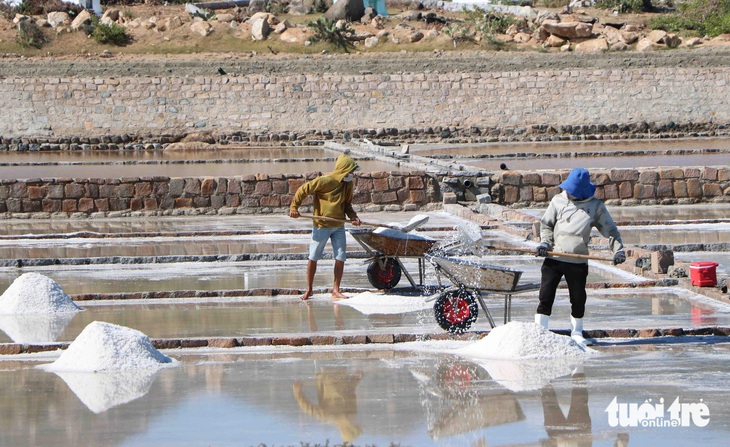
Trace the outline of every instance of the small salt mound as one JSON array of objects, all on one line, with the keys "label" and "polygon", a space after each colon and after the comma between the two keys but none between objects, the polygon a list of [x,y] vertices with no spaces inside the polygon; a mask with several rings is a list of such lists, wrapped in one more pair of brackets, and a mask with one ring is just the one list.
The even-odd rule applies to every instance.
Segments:
[{"label": "small salt mound", "polygon": [[375,314],[400,314],[432,308],[432,304],[427,302],[423,296],[405,296],[368,292],[364,292],[347,299],[338,301],[338,304],[348,305],[354,308],[361,313],[366,315]]},{"label": "small salt mound", "polygon": [[569,337],[555,334],[534,323],[511,322],[493,329],[486,337],[474,343],[459,350],[461,354],[482,358],[503,359],[546,359],[562,357],[578,357],[594,351],[588,348],[582,348]]},{"label": "small salt mound", "polygon": [[78,372],[98,372],[153,368],[159,368],[163,364],[175,361],[166,356],[153,347],[148,337],[139,331],[125,327],[104,322],[94,321],[87,326],[54,363],[42,366],[45,370],[55,372],[59,371]]},{"label": "small salt mound", "polygon": [[61,313],[68,312],[78,312],[83,310],[75,305],[71,299],[54,280],[40,274],[32,272],[20,275],[0,297],[0,314],[8,315]]}]

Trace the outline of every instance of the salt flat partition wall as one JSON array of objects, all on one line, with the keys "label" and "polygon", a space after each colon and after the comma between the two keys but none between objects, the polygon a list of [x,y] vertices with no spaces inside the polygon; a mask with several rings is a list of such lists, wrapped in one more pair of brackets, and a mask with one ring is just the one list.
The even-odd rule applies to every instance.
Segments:
[{"label": "salt flat partition wall", "polygon": [[711,123],[730,123],[730,68],[663,68],[556,70],[509,72],[435,74],[345,75],[312,74],[287,76],[149,77],[88,78],[5,78],[0,81],[0,137],[135,135],[200,130],[224,132],[249,131],[305,131],[321,129],[340,130],[386,127],[406,129],[427,126],[475,126],[516,127],[546,124],[557,125],[580,125],[642,122]]},{"label": "salt flat partition wall", "polygon": [[[104,215],[111,213],[143,212],[169,214],[189,212],[194,209],[199,212],[225,214],[285,213],[297,188],[320,173],[304,174],[255,175],[236,177],[198,178],[174,178],[166,177],[106,179],[81,179],[59,178],[19,180],[0,180],[0,212],[7,216],[30,213]],[[614,205],[659,204],[710,202],[730,202],[730,167],[698,167],[663,169],[640,169],[592,170],[592,177],[597,187],[596,196]],[[457,202],[458,193],[464,198],[464,191],[455,190],[452,182],[446,181],[445,173],[439,174],[394,171],[358,174],[353,204],[359,209],[369,211],[387,211],[416,210],[435,204]],[[494,202],[505,205],[524,204],[545,204],[559,191],[558,184],[568,176],[568,170],[528,172],[508,171],[491,175],[488,189]],[[476,177],[463,177],[474,185],[487,184]],[[473,194],[485,192],[472,190]],[[304,204],[312,203],[310,198]]]}]

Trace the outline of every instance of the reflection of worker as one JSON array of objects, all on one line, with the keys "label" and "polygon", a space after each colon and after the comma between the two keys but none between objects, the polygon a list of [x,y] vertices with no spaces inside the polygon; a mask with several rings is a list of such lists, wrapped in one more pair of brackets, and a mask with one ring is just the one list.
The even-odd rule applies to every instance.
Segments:
[{"label": "reflection of worker", "polygon": [[[588,254],[588,244],[593,226],[605,237],[609,238],[609,244],[612,251],[614,264],[624,263],[626,259],[619,231],[604,204],[598,199],[594,198],[595,186],[590,180],[589,172],[581,167],[571,171],[567,179],[559,185],[564,190],[552,199],[541,221],[541,243],[536,250],[536,256],[546,257],[549,250],[569,254]],[[539,303],[534,321],[547,329],[559,281],[564,275],[568,286],[571,305],[571,337],[580,344],[590,344],[583,336],[583,320],[587,295],[585,290],[588,273],[587,260],[573,257],[563,257],[557,255],[545,259],[541,268],[542,276],[539,294]]]},{"label": "reflection of worker", "polygon": [[592,446],[592,424],[588,404],[588,391],[584,373],[576,373],[572,376],[573,384],[569,410],[566,418],[559,404],[556,392],[550,384],[542,388],[540,392],[544,418],[544,426],[548,436],[548,442],[542,445],[557,446]]},{"label": "reflection of worker", "polygon": [[[311,302],[306,302],[308,320],[309,332],[318,332],[318,327],[314,313],[312,307]],[[342,317],[339,305],[336,301],[333,305],[333,311],[335,319],[335,330],[344,330],[345,328],[344,321]]]},{"label": "reflection of worker", "polygon": [[362,378],[361,370],[351,375],[347,370],[339,368],[320,371],[316,374],[317,396],[318,405],[311,403],[303,392],[301,382],[293,382],[293,389],[294,396],[302,411],[323,421],[337,426],[340,432],[344,442],[352,442],[362,433],[362,429],[352,420],[357,414],[356,388]]},{"label": "reflection of worker", "polygon": [[[355,226],[360,226],[360,220],[352,207],[354,170],[360,169],[355,161],[346,154],[342,154],[337,159],[334,172],[320,176],[302,185],[296,192],[290,206],[290,217],[296,218],[300,216],[298,209],[305,198],[309,195],[313,196],[313,215],[343,220],[347,215]],[[313,283],[318,261],[322,256],[327,240],[331,241],[335,260],[334,269],[334,281],[332,291],[332,298],[347,298],[340,290],[340,285],[344,270],[344,265],[346,257],[346,235],[342,222],[335,222],[315,219],[313,223],[312,236],[309,253],[307,271],[307,289],[300,299],[305,300],[313,295]]]}]

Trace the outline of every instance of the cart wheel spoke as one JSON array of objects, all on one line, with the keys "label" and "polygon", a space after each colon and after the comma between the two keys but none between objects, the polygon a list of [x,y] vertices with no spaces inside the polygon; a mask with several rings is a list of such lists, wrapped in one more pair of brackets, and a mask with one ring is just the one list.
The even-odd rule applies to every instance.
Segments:
[{"label": "cart wheel spoke", "polygon": [[373,286],[379,289],[391,289],[397,285],[401,277],[401,268],[394,258],[381,258],[371,262],[367,270],[368,279]]},{"label": "cart wheel spoke", "polygon": [[437,322],[441,328],[453,333],[464,333],[478,317],[478,307],[477,300],[473,293],[463,289],[446,291],[439,297],[434,305],[434,311]]}]

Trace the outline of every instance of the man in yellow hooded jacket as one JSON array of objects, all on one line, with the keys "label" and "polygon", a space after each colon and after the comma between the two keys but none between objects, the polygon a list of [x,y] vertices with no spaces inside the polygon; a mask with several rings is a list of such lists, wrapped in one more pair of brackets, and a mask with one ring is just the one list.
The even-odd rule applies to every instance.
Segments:
[{"label": "man in yellow hooded jacket", "polygon": [[[342,220],[349,218],[353,225],[359,226],[361,222],[352,206],[354,173],[359,167],[355,161],[347,154],[342,154],[337,159],[334,172],[320,176],[304,184],[296,191],[290,206],[289,217],[296,218],[300,217],[298,210],[304,199],[309,195],[313,196],[313,215]],[[346,258],[346,236],[343,223],[324,220],[314,219],[307,268],[307,289],[300,299],[307,300],[313,295],[313,282],[317,267],[317,263],[322,256],[327,240],[331,241],[335,261],[334,268],[334,280],[331,294],[333,298],[347,298],[340,290],[340,285],[344,270],[344,265]]]}]

